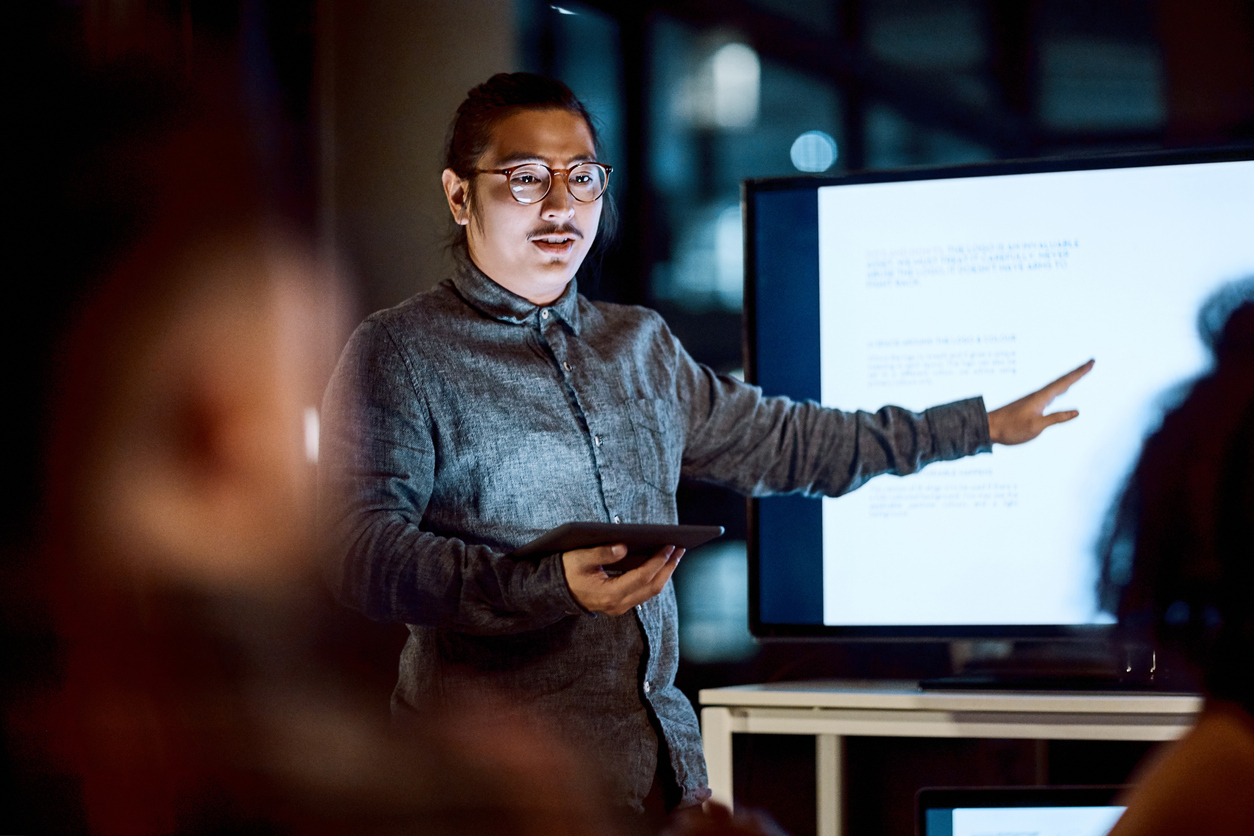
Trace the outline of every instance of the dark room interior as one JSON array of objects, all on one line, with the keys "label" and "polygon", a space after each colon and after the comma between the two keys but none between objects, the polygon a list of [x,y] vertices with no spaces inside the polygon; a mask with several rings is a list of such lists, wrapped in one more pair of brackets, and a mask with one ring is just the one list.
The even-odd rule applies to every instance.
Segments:
[{"label": "dark room interior", "polygon": [[[7,91],[11,230],[9,355],[15,360],[2,547],[6,724],[3,832],[126,832],[125,816],[104,826],[84,812],[62,758],[32,753],[58,720],[31,708],[43,694],[65,690],[60,666],[75,658],[59,627],[67,604],[52,592],[69,568],[50,569],[44,552],[70,525],[57,512],[66,432],[85,448],[95,436],[62,414],[79,394],[61,375],[79,359],[104,363],[75,341],[111,324],[143,333],[174,304],[163,287],[151,306],[112,293],[102,277],[117,263],[112,244],[139,229],[165,193],[138,174],[161,150],[119,151],[186,89],[228,89],[234,100],[218,123],[224,145],[245,136],[265,194],[220,197],[216,219],[260,204],[339,277],[332,318],[318,322],[306,423],[351,329],[369,314],[435,287],[453,268],[448,205],[439,185],[449,121],[468,90],[495,73],[525,71],[562,80],[594,113],[604,161],[612,163],[618,239],[579,269],[579,289],[588,299],[653,308],[698,363],[744,381],[747,337],[743,181],[1129,154],[1254,149],[1254,4],[1245,0],[574,0],[422,0],[58,0],[9,11]],[[915,680],[952,674],[971,658],[1009,653],[996,641],[844,641],[812,637],[759,641],[750,633],[750,514],[745,498],[722,488],[684,481],[676,493],[680,523],[724,526],[723,538],[693,553],[673,577],[679,613],[677,686],[701,713],[701,689],[810,680]],[[1159,750],[1152,740],[870,736],[847,737],[834,757],[843,783],[839,833],[902,836],[916,832],[915,793],[922,787],[1125,785]],[[354,691],[369,722],[386,723],[406,626],[373,622],[319,591],[295,605],[325,680]],[[817,834],[815,771],[825,752],[806,734],[737,734],[731,752],[736,805],[763,810],[788,834]],[[241,613],[218,613],[231,630],[272,629],[254,664],[300,680],[307,672],[285,655],[297,639]],[[181,818],[176,832],[299,832],[303,828],[208,819],[197,828]],[[188,187],[213,191],[222,180],[209,169],[187,175]]]}]

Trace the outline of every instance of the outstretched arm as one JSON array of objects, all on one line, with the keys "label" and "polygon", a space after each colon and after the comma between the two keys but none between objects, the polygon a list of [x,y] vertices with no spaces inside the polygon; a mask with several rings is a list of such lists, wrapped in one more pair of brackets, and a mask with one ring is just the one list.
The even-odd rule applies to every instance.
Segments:
[{"label": "outstretched arm", "polygon": [[1092,369],[1095,360],[1091,360],[1037,391],[989,413],[989,434],[991,442],[1009,445],[1019,444],[1035,439],[1046,427],[1074,419],[1079,413],[1075,409],[1045,414],[1045,410],[1053,400],[1065,392]]}]

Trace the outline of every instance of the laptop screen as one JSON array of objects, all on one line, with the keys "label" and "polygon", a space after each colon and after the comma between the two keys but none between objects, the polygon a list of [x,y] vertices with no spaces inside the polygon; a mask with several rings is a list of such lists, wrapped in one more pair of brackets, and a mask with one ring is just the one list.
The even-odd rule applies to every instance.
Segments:
[{"label": "laptop screen", "polygon": [[918,793],[918,831],[921,836],[1106,836],[1125,809],[1114,801],[1122,787],[1029,787],[1025,788],[925,789]]}]

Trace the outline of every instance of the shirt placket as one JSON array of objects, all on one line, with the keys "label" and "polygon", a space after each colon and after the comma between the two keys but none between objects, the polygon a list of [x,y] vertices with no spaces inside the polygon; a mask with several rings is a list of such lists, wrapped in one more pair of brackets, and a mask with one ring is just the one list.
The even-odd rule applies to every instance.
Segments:
[{"label": "shirt placket", "polygon": [[[601,492],[602,503],[608,520],[615,523],[624,523],[628,508],[616,509],[612,498],[607,497],[606,482],[614,479],[610,471],[609,445],[620,442],[600,424],[598,410],[584,407],[589,400],[595,403],[597,395],[591,391],[598,374],[605,370],[584,368],[588,361],[578,349],[578,340],[572,340],[556,315],[549,308],[541,308],[536,315],[537,337],[554,361],[564,391],[583,427]],[[660,640],[662,628],[658,598],[655,597],[635,607],[636,616],[646,642],[644,675],[640,687],[645,700],[651,707],[656,688],[658,663],[653,649]],[[616,491],[611,491],[610,496],[621,495]]]},{"label": "shirt placket", "polygon": [[607,521],[622,523],[627,509],[616,508],[611,497],[607,496],[606,485],[610,461],[608,446],[611,441],[610,434],[602,428],[595,409],[588,411],[582,390],[591,377],[586,369],[582,368],[579,357],[573,356],[572,347],[566,331],[556,314],[550,308],[540,308],[535,316],[537,337],[554,362],[563,391],[582,428],[600,492],[601,503]]}]

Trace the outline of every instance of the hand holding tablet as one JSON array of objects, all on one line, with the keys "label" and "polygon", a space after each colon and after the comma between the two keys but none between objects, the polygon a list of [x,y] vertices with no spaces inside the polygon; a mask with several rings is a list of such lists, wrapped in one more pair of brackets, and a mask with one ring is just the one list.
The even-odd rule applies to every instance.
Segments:
[{"label": "hand holding tablet", "polygon": [[614,615],[621,614],[659,594],[686,550],[700,545],[722,534],[722,526],[649,525],[594,523],[569,523],[552,530],[515,551],[512,556],[524,558],[560,553],[567,581],[573,596],[587,610]]}]

